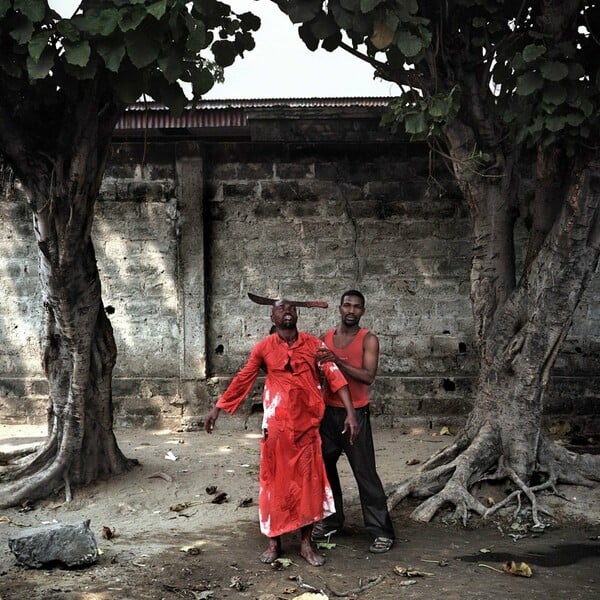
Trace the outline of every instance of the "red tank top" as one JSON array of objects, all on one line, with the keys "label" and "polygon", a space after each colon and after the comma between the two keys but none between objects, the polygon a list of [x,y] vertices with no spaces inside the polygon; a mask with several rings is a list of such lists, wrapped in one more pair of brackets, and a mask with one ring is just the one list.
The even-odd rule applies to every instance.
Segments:
[{"label": "red tank top", "polygon": [[[326,346],[337,355],[341,359],[356,367],[362,367],[363,361],[363,343],[365,336],[370,332],[362,327],[346,348],[339,348],[335,346],[333,338],[336,329],[331,329],[324,334],[323,339]],[[369,404],[369,400],[368,385],[357,381],[345,375],[348,382],[353,405],[356,408],[361,408]],[[327,389],[325,396],[325,403],[330,406],[343,407],[343,404],[336,394],[331,392]]]}]

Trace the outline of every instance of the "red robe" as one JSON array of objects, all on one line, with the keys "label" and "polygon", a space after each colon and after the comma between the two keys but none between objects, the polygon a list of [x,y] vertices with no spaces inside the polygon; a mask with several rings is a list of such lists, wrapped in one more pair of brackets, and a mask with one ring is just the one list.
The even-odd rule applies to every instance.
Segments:
[{"label": "red robe", "polygon": [[[333,498],[322,459],[319,427],[324,411],[320,382],[320,373],[315,360],[316,349],[323,346],[320,339],[300,331],[297,340],[290,346],[275,333],[255,345],[246,364],[234,378],[215,406],[233,414],[250,391],[263,365],[267,371],[263,395],[264,416],[262,428],[259,500],[260,531],[268,537],[275,537],[318,521],[335,512]],[[336,391],[348,383],[335,363],[327,363],[320,368],[331,390]]]}]

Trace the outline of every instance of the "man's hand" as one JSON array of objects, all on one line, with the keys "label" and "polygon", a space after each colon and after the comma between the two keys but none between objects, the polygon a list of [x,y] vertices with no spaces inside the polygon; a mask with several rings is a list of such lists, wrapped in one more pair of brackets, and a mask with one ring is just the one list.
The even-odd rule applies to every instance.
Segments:
[{"label": "man's hand", "polygon": [[344,428],[342,434],[349,432],[350,436],[349,440],[351,445],[353,444],[359,432],[359,426],[355,410],[353,409],[349,412],[347,412],[347,415],[344,421]]},{"label": "man's hand", "polygon": [[317,362],[320,366],[327,362],[335,362],[337,358],[335,354],[331,350],[326,347],[319,347],[316,352],[316,356]]},{"label": "man's hand", "polygon": [[206,416],[205,421],[204,427],[206,432],[210,434],[214,430],[215,424],[219,414],[220,410],[219,408],[215,406],[210,413]]}]

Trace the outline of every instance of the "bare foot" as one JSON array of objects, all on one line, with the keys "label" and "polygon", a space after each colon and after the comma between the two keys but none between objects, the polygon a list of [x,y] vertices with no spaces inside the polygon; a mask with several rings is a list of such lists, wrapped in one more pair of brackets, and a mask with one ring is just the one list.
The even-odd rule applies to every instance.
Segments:
[{"label": "bare foot", "polygon": [[315,552],[311,544],[301,543],[300,550],[300,554],[310,565],[315,566],[322,566],[325,562],[325,558]]},{"label": "bare foot", "polygon": [[279,538],[270,538],[268,548],[260,555],[260,559],[262,563],[270,564],[274,562],[281,554],[281,544]]}]

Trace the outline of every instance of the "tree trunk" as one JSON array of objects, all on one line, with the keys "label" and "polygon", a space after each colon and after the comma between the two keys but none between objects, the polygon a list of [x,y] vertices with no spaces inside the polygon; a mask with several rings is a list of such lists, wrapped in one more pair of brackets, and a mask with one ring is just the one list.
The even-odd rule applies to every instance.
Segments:
[{"label": "tree trunk", "polygon": [[63,127],[57,137],[56,154],[50,163],[47,157],[27,152],[25,146],[20,158],[27,164],[18,170],[28,191],[38,246],[40,280],[44,307],[43,338],[43,366],[49,382],[48,438],[36,451],[24,456],[14,456],[1,471],[0,507],[12,506],[46,497],[53,491],[64,488],[69,499],[72,485],[85,485],[99,478],[120,473],[136,463],[124,457],[119,449],[113,432],[112,373],[117,354],[111,325],[102,305],[100,280],[91,235],[94,207],[103,173],[112,131],[124,107],[100,103],[96,88],[86,81],[71,111],[66,110]]},{"label": "tree trunk", "polygon": [[[595,157],[575,167],[565,188],[561,210],[554,210],[555,218],[540,242],[541,227],[536,230],[536,240],[530,247],[524,272],[518,283],[513,285],[510,264],[515,259],[507,241],[512,245],[512,233],[501,239],[507,233],[511,219],[510,170],[504,170],[500,179],[478,177],[472,170],[457,175],[469,202],[475,235],[471,278],[473,307],[480,352],[480,370],[473,412],[453,444],[430,458],[416,477],[397,484],[390,498],[391,507],[410,495],[427,498],[411,515],[416,520],[429,521],[441,507],[449,504],[455,506],[455,516],[466,522],[471,512],[488,517],[522,494],[530,501],[534,524],[541,525],[535,493],[543,489],[555,490],[557,483],[589,484],[600,479],[600,456],[578,456],[553,443],[542,428],[543,400],[551,371],[581,296],[598,265],[600,253],[600,164]],[[504,501],[489,509],[471,492],[484,480],[510,480],[515,491]],[[453,148],[455,164],[468,164],[459,149],[466,147],[464,136],[456,135]],[[532,485],[536,473],[543,484]],[[498,229],[498,222],[508,225]]]},{"label": "tree trunk", "polygon": [[[117,357],[112,328],[101,303],[99,278],[91,239],[85,251],[80,253],[76,264],[71,264],[66,277],[61,277],[41,265],[45,313],[43,348],[44,367],[49,383],[50,394],[48,410],[48,438],[36,453],[14,462],[4,474],[1,507],[12,506],[45,497],[49,492],[65,488],[67,497],[71,496],[70,487],[85,485],[99,478],[121,473],[135,463],[125,458],[118,447],[113,430],[112,390],[111,386],[112,370]],[[42,265],[48,261],[40,250],[40,261]]]}]

